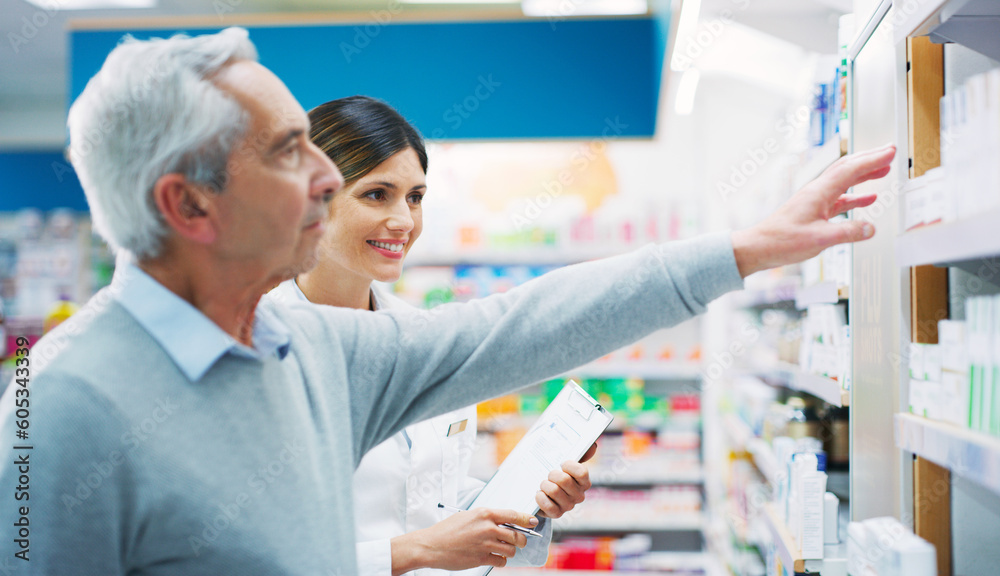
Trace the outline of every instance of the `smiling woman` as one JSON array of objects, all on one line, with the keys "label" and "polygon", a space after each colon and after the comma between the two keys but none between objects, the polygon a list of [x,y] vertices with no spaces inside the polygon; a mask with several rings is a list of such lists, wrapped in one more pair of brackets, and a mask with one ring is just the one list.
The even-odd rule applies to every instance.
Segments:
[{"label": "smiling woman", "polygon": [[[485,510],[453,515],[437,505],[468,505],[484,484],[468,476],[476,435],[476,407],[468,406],[408,427],[366,454],[356,471],[353,482],[359,569],[364,576],[399,574],[416,570],[420,576],[487,565],[502,566],[515,555],[516,547],[529,547],[517,553],[517,564],[543,565],[552,533],[546,521],[538,530],[546,536],[527,542],[525,536],[506,529],[497,537],[498,511]],[[406,255],[422,231],[422,200],[426,192],[427,156],[421,136],[399,113],[380,100],[357,96],[325,103],[310,112],[311,140],[333,160],[345,177],[345,185],[332,199],[316,268],[276,287],[275,294],[282,298],[307,300],[313,303],[370,310],[406,308],[407,304],[373,286],[372,281],[391,282],[399,278]],[[559,517],[580,502],[590,484],[586,466],[570,462],[541,485],[536,498],[543,516]]]}]

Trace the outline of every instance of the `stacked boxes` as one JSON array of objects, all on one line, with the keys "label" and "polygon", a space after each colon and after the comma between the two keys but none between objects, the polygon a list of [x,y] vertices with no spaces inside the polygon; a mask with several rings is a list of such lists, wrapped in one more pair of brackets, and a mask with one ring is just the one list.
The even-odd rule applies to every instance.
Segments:
[{"label": "stacked boxes", "polygon": [[910,412],[932,419],[945,421],[966,428],[1000,436],[1000,295],[967,298],[965,309],[966,321],[941,320],[938,325],[939,345],[910,344],[910,381],[909,404]]}]

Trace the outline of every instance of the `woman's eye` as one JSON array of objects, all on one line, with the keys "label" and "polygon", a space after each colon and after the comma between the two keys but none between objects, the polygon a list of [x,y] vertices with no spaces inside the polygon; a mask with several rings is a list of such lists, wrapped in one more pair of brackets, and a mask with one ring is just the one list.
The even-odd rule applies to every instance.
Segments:
[{"label": "woman's eye", "polygon": [[373,190],[365,193],[362,197],[368,198],[374,200],[382,200],[384,197],[384,191],[380,190]]},{"label": "woman's eye", "polygon": [[420,194],[416,193],[410,195],[409,200],[411,204],[418,205],[422,203],[423,195],[424,194]]}]

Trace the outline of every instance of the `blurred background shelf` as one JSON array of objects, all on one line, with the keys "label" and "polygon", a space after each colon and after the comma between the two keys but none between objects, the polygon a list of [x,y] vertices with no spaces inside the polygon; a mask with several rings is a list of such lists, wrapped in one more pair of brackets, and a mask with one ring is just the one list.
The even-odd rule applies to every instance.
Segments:
[{"label": "blurred background shelf", "polygon": [[605,362],[597,361],[569,371],[563,374],[564,377],[599,378],[613,378],[632,377],[647,380],[698,380],[701,376],[701,367],[697,364],[646,361],[633,363],[625,362]]},{"label": "blurred background shelf", "polygon": [[705,521],[704,514],[691,512],[685,513],[678,512],[667,515],[662,515],[646,519],[605,517],[600,520],[579,520],[571,516],[558,519],[554,521],[553,528],[555,532],[565,534],[570,533],[589,534],[610,532],[615,533],[626,532],[662,532],[685,531],[699,531],[703,528]]},{"label": "blurred background shelf", "polygon": [[798,289],[795,296],[795,304],[797,309],[806,309],[809,305],[822,303],[833,304],[848,298],[849,290],[847,286],[839,285],[833,281],[825,281],[814,285]]},{"label": "blurred background shelf", "polygon": [[850,392],[843,389],[838,381],[828,377],[815,374],[802,370],[800,366],[791,363],[778,361],[754,367],[753,372],[764,377],[764,382],[770,385],[776,385],[798,391],[805,392],[835,406],[849,406],[850,400]]}]

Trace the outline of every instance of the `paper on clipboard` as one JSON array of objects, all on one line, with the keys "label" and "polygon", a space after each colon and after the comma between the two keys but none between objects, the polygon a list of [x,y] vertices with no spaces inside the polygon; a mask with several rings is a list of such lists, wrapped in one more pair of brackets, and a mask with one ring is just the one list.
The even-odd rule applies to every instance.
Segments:
[{"label": "paper on clipboard", "polygon": [[[573,381],[569,381],[503,462],[469,508],[486,508],[509,509],[533,515],[539,510],[534,497],[542,481],[546,479],[550,471],[557,469],[567,460],[579,460],[613,420],[613,416]],[[481,574],[486,575],[492,568],[483,566]]]}]

